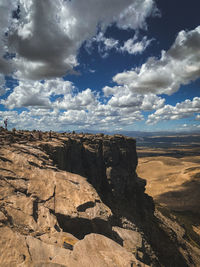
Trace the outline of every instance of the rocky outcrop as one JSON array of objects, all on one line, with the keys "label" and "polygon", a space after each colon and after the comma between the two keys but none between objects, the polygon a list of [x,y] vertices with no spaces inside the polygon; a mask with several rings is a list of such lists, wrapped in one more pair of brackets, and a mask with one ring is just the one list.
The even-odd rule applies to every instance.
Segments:
[{"label": "rocky outcrop", "polygon": [[113,202],[113,198],[116,201],[120,201],[127,200],[132,202],[132,209],[136,210],[136,215],[145,210],[145,204],[152,213],[154,208],[152,199],[150,197],[146,196],[148,200],[145,202],[144,192],[146,183],[145,180],[138,178],[136,172],[135,172],[137,164],[136,142],[134,139],[117,135],[113,136],[97,135],[68,135],[53,143],[41,143],[40,146],[50,157],[53,161],[53,164],[59,168],[59,169],[67,171],[71,173],[75,173],[87,178],[87,180],[96,190],[102,199],[108,204]]},{"label": "rocky outcrop", "polygon": [[[0,154],[0,266],[88,266],[95,266],[100,267],[111,266],[194,266],[196,264],[188,261],[190,253],[186,247],[179,249],[179,243],[184,242],[181,234],[177,240],[175,231],[172,239],[161,223],[154,215],[154,205],[151,197],[145,194],[145,181],[137,177],[135,170],[137,165],[136,140],[122,136],[86,135],[46,133],[16,131],[12,132],[0,131],[0,138],[1,145]],[[166,250],[164,243],[171,248]]]}]

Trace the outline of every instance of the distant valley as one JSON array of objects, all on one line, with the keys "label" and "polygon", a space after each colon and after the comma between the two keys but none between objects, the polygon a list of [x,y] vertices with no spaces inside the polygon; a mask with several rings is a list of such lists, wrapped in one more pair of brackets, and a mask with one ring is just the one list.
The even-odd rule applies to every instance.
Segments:
[{"label": "distant valley", "polygon": [[168,136],[157,136],[138,138],[137,145],[137,151],[139,159],[139,162],[137,170],[138,176],[147,180],[146,192],[153,197],[157,207],[159,209],[170,217],[173,217],[185,226],[188,236],[199,248],[200,244],[200,186],[200,135],[194,135]]}]

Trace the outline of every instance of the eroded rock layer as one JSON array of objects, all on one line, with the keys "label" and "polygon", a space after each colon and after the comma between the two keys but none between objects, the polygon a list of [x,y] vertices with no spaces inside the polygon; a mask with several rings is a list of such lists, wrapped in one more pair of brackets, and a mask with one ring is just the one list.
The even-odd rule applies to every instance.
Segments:
[{"label": "eroded rock layer", "polygon": [[137,177],[135,170],[137,165],[136,140],[120,136],[112,136],[81,134],[65,134],[15,131],[11,132],[1,130],[0,135],[0,225],[0,266],[71,266],[88,267],[121,266],[125,267],[142,266],[188,266],[190,259],[190,266],[195,266],[195,262],[190,256],[190,252],[183,242],[184,231],[180,228],[172,234],[173,238],[168,234],[171,230],[169,222],[161,224],[161,219],[154,217],[154,206],[152,198],[145,194],[145,181]]}]

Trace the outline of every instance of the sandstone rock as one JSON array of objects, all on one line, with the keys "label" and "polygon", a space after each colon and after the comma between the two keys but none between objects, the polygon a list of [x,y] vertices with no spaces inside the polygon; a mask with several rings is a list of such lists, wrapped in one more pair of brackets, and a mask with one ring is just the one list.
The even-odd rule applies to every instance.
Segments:
[{"label": "sandstone rock", "polygon": [[110,239],[101,235],[95,234],[91,234],[86,236],[83,240],[80,241],[75,245],[73,253],[73,257],[77,259],[78,265],[82,267],[86,266],[90,267],[94,266],[105,267],[125,266],[123,267],[135,266],[139,266],[144,267],[148,265],[143,264],[136,259],[133,254],[128,252],[122,247],[118,244]]},{"label": "sandstone rock", "polygon": [[[164,218],[162,224],[166,227],[161,227],[154,215],[154,205],[152,199],[145,194],[145,181],[137,177],[136,171],[137,157],[135,140],[118,135],[114,136],[81,134],[62,134],[52,133],[49,139],[49,133],[42,133],[42,140],[38,140],[37,132],[25,132],[21,131],[11,132],[0,131],[0,137],[1,143],[0,154],[0,266],[53,266],[88,267],[92,266],[103,267],[159,266],[188,266],[190,256],[193,255],[191,251],[180,249],[176,243],[181,238],[181,247],[184,243],[183,236],[179,237],[176,230],[172,241],[166,229],[169,224]],[[165,251],[165,247],[158,244],[160,240],[172,247],[169,253]],[[191,261],[189,266],[195,266]],[[170,227],[174,227],[173,222]]]},{"label": "sandstone rock", "polygon": [[113,227],[113,231],[116,232],[123,241],[123,245],[128,251],[136,253],[138,249],[142,249],[143,243],[142,237],[141,233],[134,231],[125,229],[118,227]]},{"label": "sandstone rock", "polygon": [[121,136],[108,137],[104,136],[99,136],[97,137],[85,135],[84,137],[74,136],[72,135],[65,143],[61,142],[54,143],[54,145],[45,143],[41,144],[41,146],[50,156],[53,160],[55,164],[57,164],[59,168],[70,172],[79,174],[87,178],[99,193],[104,187],[104,191],[110,189],[116,196],[122,196],[129,192],[134,185],[136,186],[137,178],[135,171],[137,163],[136,144],[135,140],[131,138],[125,138]]},{"label": "sandstone rock", "polygon": [[[31,259],[31,261],[35,264],[54,263],[66,266],[69,262],[70,255],[71,253],[70,251],[60,247],[49,244],[44,243],[37,239],[29,236],[29,237],[26,238],[26,241],[28,246]],[[73,262],[73,259],[70,260]]]},{"label": "sandstone rock", "polygon": [[[136,231],[120,228],[122,227],[116,227],[116,226],[112,228],[115,233],[117,233],[119,238],[121,238],[123,247],[129,252],[133,253],[137,258],[138,259],[143,262],[147,262],[152,264],[152,266],[156,265],[158,260],[156,255],[151,246],[147,242],[144,237],[144,234],[138,231]],[[148,256],[151,255],[151,257]]]},{"label": "sandstone rock", "polygon": [[101,200],[97,193],[94,189],[86,180],[86,179],[77,175],[68,173],[68,174],[62,177],[62,173],[60,172],[59,177],[56,181],[56,189],[55,193],[56,197],[55,202],[55,213],[64,214],[62,215],[70,216],[74,217],[78,215],[80,217],[84,218],[93,219],[99,217],[103,218],[103,215],[106,221],[112,214],[109,208],[104,205]]},{"label": "sandstone rock", "polygon": [[13,232],[10,228],[6,227],[1,228],[0,226],[0,237],[1,235],[0,242],[0,266],[4,266],[8,267],[19,266],[19,267],[24,266],[29,266],[31,260],[28,249],[26,245],[25,237],[21,235],[18,233]]},{"label": "sandstone rock", "polygon": [[70,233],[62,232],[55,232],[53,233],[46,233],[42,235],[39,237],[41,241],[43,241],[45,243],[57,246],[59,247],[68,248],[71,250],[72,250],[74,246],[79,240],[71,234]]},{"label": "sandstone rock", "polygon": [[40,264],[52,264],[59,264],[62,266],[78,267],[77,266],[83,267],[87,266],[88,267],[96,266],[97,267],[108,267],[121,266],[126,267],[133,266],[139,266],[143,267],[148,266],[138,261],[132,254],[128,252],[122,247],[113,241],[101,235],[95,234],[91,234],[86,236],[83,240],[77,242],[74,246],[74,250],[72,251],[67,250],[48,244],[42,242],[37,239],[31,237],[25,238],[28,246],[31,259],[34,263],[34,267]]}]

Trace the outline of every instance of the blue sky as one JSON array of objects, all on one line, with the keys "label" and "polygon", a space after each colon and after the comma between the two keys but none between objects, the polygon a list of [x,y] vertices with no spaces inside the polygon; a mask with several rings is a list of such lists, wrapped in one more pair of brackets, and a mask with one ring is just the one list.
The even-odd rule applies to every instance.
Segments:
[{"label": "blue sky", "polygon": [[70,1],[62,0],[55,1],[51,0],[42,1],[36,0],[2,0],[0,4],[0,122],[1,126],[7,117],[9,128],[52,130],[82,130],[113,131],[117,130],[144,131],[200,131],[200,21],[199,16],[200,4],[198,0],[180,0],[174,1],[132,0],[74,0]]}]

